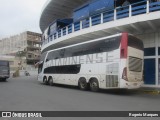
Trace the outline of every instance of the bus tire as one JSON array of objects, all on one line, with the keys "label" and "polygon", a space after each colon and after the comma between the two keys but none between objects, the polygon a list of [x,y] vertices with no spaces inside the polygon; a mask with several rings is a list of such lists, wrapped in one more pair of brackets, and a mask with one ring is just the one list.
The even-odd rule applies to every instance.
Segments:
[{"label": "bus tire", "polygon": [[44,77],[43,81],[45,85],[48,85],[48,82],[47,77]]},{"label": "bus tire", "polygon": [[52,76],[51,78],[50,76],[48,82],[50,86],[53,86],[54,85],[53,80]]},{"label": "bus tire", "polygon": [[7,78],[2,78],[1,80],[2,82],[6,82],[7,80]]},{"label": "bus tire", "polygon": [[4,78],[3,81],[6,82],[7,80],[7,78]]},{"label": "bus tire", "polygon": [[88,89],[88,85],[85,78],[80,78],[78,83],[78,87],[82,90],[87,90]]},{"label": "bus tire", "polygon": [[91,91],[96,92],[100,91],[99,90],[99,85],[98,80],[94,78],[95,79],[91,79],[90,82],[90,87]]}]

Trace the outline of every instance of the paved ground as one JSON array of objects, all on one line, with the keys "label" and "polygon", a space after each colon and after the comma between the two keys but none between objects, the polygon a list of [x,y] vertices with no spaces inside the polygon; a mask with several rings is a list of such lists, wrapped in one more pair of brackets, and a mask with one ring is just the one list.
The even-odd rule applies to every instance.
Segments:
[{"label": "paved ground", "polygon": [[[13,79],[9,79],[8,82],[0,82],[0,111],[159,111],[160,109],[160,95],[154,95],[150,94],[140,93],[136,91],[110,91],[112,90],[103,91],[96,93],[88,91],[82,91],[76,88],[77,87],[58,86],[54,86],[52,87],[41,84],[37,82],[36,77],[21,77],[23,78]],[[0,118],[0,120],[7,120],[9,119],[4,119]],[[96,118],[89,119],[98,120]],[[104,120],[107,120],[107,118],[104,118]],[[80,120],[84,118],[79,118]],[[113,118],[108,119],[112,120]],[[60,117],[59,120],[61,120]],[[69,117],[68,120],[70,120]]]}]

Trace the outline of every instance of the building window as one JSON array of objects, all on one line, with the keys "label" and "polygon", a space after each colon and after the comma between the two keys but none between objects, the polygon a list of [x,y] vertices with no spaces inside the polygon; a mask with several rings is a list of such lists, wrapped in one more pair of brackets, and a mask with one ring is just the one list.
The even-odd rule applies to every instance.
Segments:
[{"label": "building window", "polygon": [[158,55],[160,55],[160,46],[158,49]]},{"label": "building window", "polygon": [[155,72],[156,68],[155,69],[156,64],[155,59],[145,59],[144,62],[144,83],[148,85],[155,85],[156,84],[156,80],[155,75],[156,77],[156,70]]},{"label": "building window", "polygon": [[155,48],[145,48],[144,51],[144,56],[155,56]]}]

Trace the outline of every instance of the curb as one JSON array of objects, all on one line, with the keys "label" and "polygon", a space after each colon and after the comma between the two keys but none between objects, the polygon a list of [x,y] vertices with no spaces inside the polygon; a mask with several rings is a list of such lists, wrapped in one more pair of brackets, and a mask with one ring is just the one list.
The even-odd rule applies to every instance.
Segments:
[{"label": "curb", "polygon": [[160,90],[141,90],[140,92],[147,94],[158,95],[160,95]]}]

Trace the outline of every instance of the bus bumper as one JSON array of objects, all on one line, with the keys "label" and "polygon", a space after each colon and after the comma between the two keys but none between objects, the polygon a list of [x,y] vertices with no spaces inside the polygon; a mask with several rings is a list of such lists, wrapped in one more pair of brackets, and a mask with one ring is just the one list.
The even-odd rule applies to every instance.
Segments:
[{"label": "bus bumper", "polygon": [[120,88],[133,89],[137,89],[141,87],[142,87],[143,83],[143,81],[135,82],[128,82],[123,80],[123,82],[121,82],[120,87]]}]

